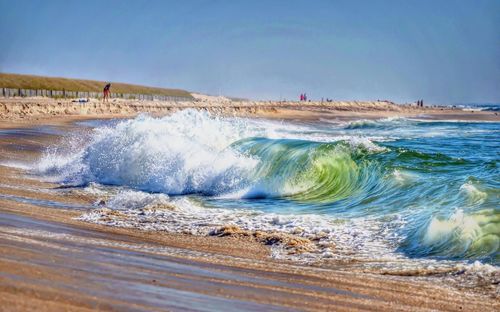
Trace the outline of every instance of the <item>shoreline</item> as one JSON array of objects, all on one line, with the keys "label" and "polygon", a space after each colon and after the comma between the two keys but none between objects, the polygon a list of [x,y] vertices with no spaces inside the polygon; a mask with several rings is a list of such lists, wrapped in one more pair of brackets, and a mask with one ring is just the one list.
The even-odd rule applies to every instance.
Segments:
[{"label": "shoreline", "polygon": [[[138,298],[133,296],[127,288],[118,290],[121,298],[116,298],[112,291],[101,290],[89,297],[90,289],[101,288],[105,285],[119,285],[134,275],[134,283],[143,287],[157,287],[160,294],[173,292],[171,288],[209,296],[206,300],[212,303],[221,297],[231,299],[236,306],[251,309],[297,308],[301,310],[317,311],[334,307],[339,310],[409,310],[432,309],[455,311],[479,309],[492,312],[500,305],[494,298],[457,289],[441,284],[404,277],[345,271],[298,264],[270,258],[268,247],[248,240],[231,237],[204,237],[185,234],[151,232],[141,230],[106,226],[79,221],[74,219],[84,211],[43,207],[6,198],[0,196],[0,235],[3,240],[0,249],[5,256],[0,257],[0,297],[2,301],[23,309],[43,304],[48,312],[53,308],[63,308],[67,309],[100,307],[106,310],[115,308],[127,302],[140,309],[161,308],[176,308],[167,302],[161,303],[150,302],[148,293],[139,292],[144,296],[142,304],[135,302]],[[178,269],[169,268],[168,262],[190,265],[181,275],[192,274],[190,278],[176,286],[167,281],[179,275]],[[110,264],[107,258],[98,257],[103,248],[107,249],[108,255],[123,258],[119,267]],[[167,266],[159,269],[142,263],[149,258]],[[19,171],[1,166],[2,176],[19,175]],[[44,183],[20,178],[15,184],[33,183],[39,187]],[[140,276],[144,270],[157,272],[148,279]],[[196,288],[200,278],[208,283],[204,290]],[[107,267],[103,282],[100,270],[95,271],[95,267]],[[1,195],[16,193],[1,186]],[[18,196],[26,198],[35,195],[22,191]],[[48,288],[39,286],[40,280],[53,286]],[[221,308],[229,303],[225,301],[213,307]],[[78,202],[78,198],[65,198],[71,203]],[[74,274],[79,271],[85,272],[83,276]],[[224,277],[218,277],[220,271],[225,272]],[[239,291],[239,287],[246,287],[245,291]],[[141,255],[139,259],[135,257],[137,252]]]},{"label": "shoreline", "polygon": [[418,107],[393,104],[386,102],[341,101],[335,102],[279,102],[263,101],[259,102],[249,101],[228,102],[224,101],[165,102],[155,101],[137,101],[118,99],[113,99],[109,102],[105,103],[92,98],[88,103],[75,103],[68,99],[32,98],[0,98],[0,116],[1,128],[9,127],[10,123],[20,124],[27,123],[31,125],[45,123],[62,118],[67,121],[86,119],[130,118],[142,113],[148,113],[154,116],[164,116],[183,109],[201,109],[216,114],[243,117],[256,117],[287,120],[318,121],[324,119],[334,121],[349,121],[355,119],[374,119],[392,117],[407,117],[434,120],[482,121],[493,121],[500,122],[500,117],[496,112],[482,111],[465,111],[454,108]]},{"label": "shoreline", "polygon": [[[279,309],[322,310],[333,307],[338,310],[423,310],[428,309],[451,310],[497,310],[500,303],[494,298],[481,294],[478,290],[468,291],[458,289],[445,284],[399,276],[336,270],[271,259],[269,246],[247,238],[235,236],[197,236],[186,234],[149,232],[131,228],[119,228],[79,221],[74,219],[92,207],[94,199],[76,192],[60,193],[57,184],[43,182],[28,176],[24,170],[0,165],[0,234],[5,242],[0,246],[1,256],[0,299],[20,309],[46,304],[47,309],[91,309],[99,307],[105,310],[123,307],[125,302],[138,309],[183,308],[178,306],[169,306],[168,298],[189,304],[188,298],[197,298],[198,302],[217,308],[227,305],[247,309]],[[60,139],[57,135],[35,134],[0,136],[0,159],[22,161],[36,159],[44,147]],[[49,125],[58,126],[63,132],[76,129],[75,121],[88,119],[129,117],[133,115],[77,115],[24,121],[12,120],[7,123],[2,122],[0,128],[7,129]],[[309,114],[294,110],[282,110],[267,112],[257,117],[289,119],[318,120],[325,117],[325,113],[314,111]],[[346,111],[344,115],[335,110],[331,120],[351,120],[347,118],[382,118],[372,111],[359,114]],[[53,202],[85,207],[73,209],[48,207]],[[105,286],[111,284],[124,286],[117,294]],[[47,290],[40,286],[40,281],[51,286]],[[154,301],[153,296],[163,296],[163,301]],[[134,295],[133,291],[139,292],[142,296]],[[187,263],[189,267],[179,268]],[[108,261],[104,254],[112,258]]]}]

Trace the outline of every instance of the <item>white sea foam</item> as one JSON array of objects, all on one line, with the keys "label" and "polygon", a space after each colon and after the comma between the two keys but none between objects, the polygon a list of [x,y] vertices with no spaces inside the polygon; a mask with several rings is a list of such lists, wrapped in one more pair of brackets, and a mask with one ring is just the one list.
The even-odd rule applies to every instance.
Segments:
[{"label": "white sea foam", "polygon": [[382,152],[387,150],[388,149],[384,147],[376,144],[371,141],[370,139],[362,137],[350,137],[345,140],[346,141],[354,148],[356,148],[360,147],[365,149],[371,152]]},{"label": "white sea foam", "polygon": [[39,164],[40,171],[51,174],[67,182],[82,183],[94,181],[106,184],[126,186],[149,191],[171,194],[196,193],[218,193],[233,189],[244,183],[249,171],[255,166],[256,160],[240,154],[228,147],[231,143],[244,136],[245,126],[236,122],[229,122],[213,117],[209,118],[207,113],[188,110],[160,119],[143,116],[119,123],[116,127],[99,128],[95,130],[88,145],[78,151],[66,154],[48,153]]},{"label": "white sea foam", "polygon": [[110,188],[105,189],[104,187],[99,184],[92,182],[91,182],[84,188],[84,192],[90,195],[95,196],[105,196],[110,195]]},{"label": "white sea foam", "polygon": [[493,209],[486,209],[465,214],[463,210],[459,209],[448,218],[442,218],[434,217],[429,224],[426,231],[422,242],[424,246],[429,247],[443,255],[454,256],[473,255],[475,256],[493,254],[500,249],[500,229],[498,225],[499,216]]},{"label": "white sea foam", "polygon": [[0,166],[4,166],[19,169],[24,170],[28,170],[32,169],[32,165],[30,163],[15,161],[2,161],[1,163],[0,161]]},{"label": "white sea foam", "polygon": [[[326,255],[330,258],[338,260],[347,259],[364,259],[377,260],[390,258],[395,259],[399,256],[394,252],[396,245],[389,244],[387,239],[388,231],[384,224],[375,220],[359,219],[345,220],[327,216],[309,214],[301,215],[287,215],[261,212],[256,210],[211,208],[204,207],[194,199],[184,197],[178,198],[168,198],[163,195],[132,191],[122,191],[108,199],[105,206],[119,211],[128,217],[110,216],[100,208],[80,216],[80,220],[110,225],[156,231],[164,231],[197,235],[208,235],[216,229],[223,226],[232,225],[236,226],[243,230],[285,233],[308,239],[314,242],[316,250],[299,256],[289,256],[285,249],[281,252],[275,251],[275,257],[290,258],[301,261],[318,261]],[[159,208],[155,210],[147,210],[152,206]],[[160,209],[163,205],[168,209]]]},{"label": "white sea foam", "polygon": [[372,127],[377,125],[378,123],[376,120],[362,119],[358,120],[356,120],[345,123],[344,126],[345,128],[350,129],[366,127]]},{"label": "white sea foam", "polygon": [[465,182],[467,183],[462,184],[460,188],[461,192],[467,195],[471,202],[476,203],[482,203],[487,197],[487,193],[479,190],[477,188],[474,184],[470,182]]},{"label": "white sea foam", "polygon": [[476,220],[464,214],[463,210],[458,210],[448,219],[433,218],[427,228],[427,231],[424,237],[424,243],[430,245],[436,244],[437,241],[444,241],[448,240],[450,236],[456,233],[460,236],[462,240],[471,241],[474,237],[476,232],[480,230],[479,226]]},{"label": "white sea foam", "polygon": [[462,108],[463,111],[473,112],[478,111],[482,111],[486,109],[487,108],[476,107],[478,108],[472,108],[468,107],[470,108]]},{"label": "white sea foam", "polygon": [[401,185],[406,185],[411,183],[417,179],[417,175],[407,171],[395,169],[392,173],[392,176],[397,183]]},{"label": "white sea foam", "polygon": [[415,123],[411,119],[403,117],[385,117],[387,118],[375,119],[359,119],[347,122],[342,125],[348,129],[364,128],[381,127],[404,125]]},{"label": "white sea foam", "polygon": [[[253,120],[238,118],[222,118],[194,110],[185,110],[163,118],[155,118],[144,116],[121,122],[112,127],[103,127],[95,129],[82,146],[76,147],[72,141],[62,150],[49,150],[37,165],[38,171],[50,177],[54,181],[76,184],[86,184],[90,182],[123,186],[151,192],[160,192],[171,195],[195,193],[214,195],[239,192],[249,187],[251,175],[260,159],[239,152],[230,146],[241,139],[254,137],[312,139],[317,138],[318,133],[308,133],[304,125],[284,125],[280,122]],[[363,137],[349,136],[327,136],[323,134],[323,140],[328,142],[345,141],[355,149],[360,148],[373,152],[382,152],[384,148]]]},{"label": "white sea foam", "polygon": [[109,199],[105,204],[107,206],[113,209],[118,210],[136,209],[154,206],[169,205],[169,197],[164,194],[151,194],[143,192],[130,190],[124,190]]}]

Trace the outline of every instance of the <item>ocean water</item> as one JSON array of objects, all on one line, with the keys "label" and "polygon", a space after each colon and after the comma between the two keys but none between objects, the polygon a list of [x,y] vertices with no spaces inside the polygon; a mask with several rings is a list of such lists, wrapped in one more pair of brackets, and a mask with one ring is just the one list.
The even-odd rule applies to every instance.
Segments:
[{"label": "ocean water", "polygon": [[[500,122],[476,122],[434,121],[400,118],[343,122],[325,120],[314,122],[286,121],[216,116],[194,110],[185,110],[163,118],[143,116],[128,120],[92,123],[92,131],[70,135],[63,145],[50,147],[36,165],[36,171],[45,178],[77,188],[96,196],[96,210],[81,216],[83,220],[118,226],[135,227],[155,231],[188,232],[197,235],[209,235],[218,227],[232,225],[248,231],[264,231],[294,235],[310,240],[310,248],[301,252],[292,252],[282,246],[274,246],[273,255],[299,261],[357,263],[383,269],[421,268],[463,265],[484,265],[498,273],[500,241]],[[102,206],[119,211],[119,215],[103,218]]]},{"label": "ocean water", "polygon": [[472,103],[468,104],[463,104],[449,105],[449,106],[462,109],[462,110],[467,111],[484,111],[499,112],[500,110],[500,104],[490,103]]}]

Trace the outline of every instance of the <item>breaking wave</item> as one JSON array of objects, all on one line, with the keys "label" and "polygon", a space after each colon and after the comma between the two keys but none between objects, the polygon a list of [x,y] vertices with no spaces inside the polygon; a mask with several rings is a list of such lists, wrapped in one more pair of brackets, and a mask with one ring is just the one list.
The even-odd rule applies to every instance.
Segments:
[{"label": "breaking wave", "polygon": [[347,123],[344,127],[346,129],[353,129],[376,128],[383,128],[392,127],[404,124],[414,123],[415,122],[407,118],[399,117],[391,117],[387,118],[375,120],[371,119],[365,119],[355,120]]},{"label": "breaking wave", "polygon": [[458,210],[447,218],[435,217],[431,218],[426,227],[420,228],[415,235],[418,237],[412,240],[411,252],[418,255],[435,256],[443,257],[447,259],[451,258],[456,259],[475,259],[479,258],[497,262],[500,260],[498,252],[500,249],[500,214],[492,208],[471,213],[466,213],[462,210]]},{"label": "breaking wave", "polygon": [[[198,233],[197,227],[205,227],[203,234],[210,232],[207,226],[237,225],[244,230],[266,230],[300,234],[313,241],[319,233],[325,234],[322,244],[338,244],[335,254],[345,249],[345,255],[364,252],[368,255],[380,254],[445,259],[478,259],[497,264],[500,237],[497,186],[489,181],[496,171],[496,162],[477,163],[477,158],[463,156],[463,149],[456,152],[450,147],[449,138],[423,134],[431,131],[453,133],[460,124],[421,123],[400,118],[374,121],[360,121],[334,126],[328,124],[326,131],[318,126],[297,125],[240,118],[224,118],[193,110],[185,110],[163,118],[143,116],[96,128],[85,136],[71,139],[66,148],[58,147],[48,150],[37,166],[38,171],[58,182],[76,186],[87,186],[95,196],[104,197],[102,205],[129,214],[128,225],[142,227],[144,215],[137,212],[145,207],[170,206],[167,210],[147,215],[150,228]],[[115,196],[104,196],[96,185],[114,186],[120,190]],[[485,186],[465,178],[473,174],[484,178]],[[100,221],[102,216],[98,213],[87,215],[86,220]],[[491,128],[477,130],[474,135],[485,135]],[[387,139],[377,140],[367,134],[379,136]],[[405,139],[396,139],[403,132]],[[388,133],[393,139],[387,141]]]},{"label": "breaking wave", "polygon": [[369,173],[368,167],[373,168],[368,161],[357,161],[377,150],[377,146],[369,141],[342,141],[327,143],[288,139],[272,139],[252,136],[252,132],[241,120],[216,118],[206,113],[188,110],[160,119],[145,116],[122,122],[113,127],[97,128],[90,138],[90,142],[78,151],[48,153],[39,164],[39,171],[53,174],[66,183],[85,184],[92,182],[108,185],[124,186],[148,192],[159,192],[171,195],[199,194],[206,195],[216,195],[240,193],[244,198],[289,197],[299,200],[334,201],[350,196],[371,183],[373,179]]}]

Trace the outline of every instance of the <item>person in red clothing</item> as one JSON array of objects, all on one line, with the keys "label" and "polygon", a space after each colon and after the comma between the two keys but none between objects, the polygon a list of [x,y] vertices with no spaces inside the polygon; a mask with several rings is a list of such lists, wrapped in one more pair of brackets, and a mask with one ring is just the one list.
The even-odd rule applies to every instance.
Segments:
[{"label": "person in red clothing", "polygon": [[304,99],[304,95],[302,94],[300,94],[300,101],[303,101]]},{"label": "person in red clothing", "polygon": [[106,84],[106,85],[103,90],[103,101],[104,103],[107,99],[109,101],[110,94],[110,90],[111,84],[110,83]]}]

